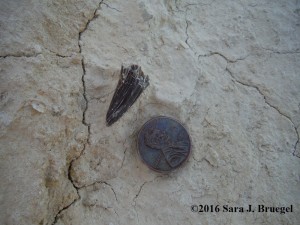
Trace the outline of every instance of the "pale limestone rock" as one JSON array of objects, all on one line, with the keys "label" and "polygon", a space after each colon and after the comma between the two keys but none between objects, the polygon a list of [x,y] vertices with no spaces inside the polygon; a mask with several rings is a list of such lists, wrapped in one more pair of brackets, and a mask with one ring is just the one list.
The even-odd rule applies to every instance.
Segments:
[{"label": "pale limestone rock", "polygon": [[80,155],[87,137],[87,129],[82,123],[82,110],[80,106],[82,101],[81,64],[75,63],[74,58],[64,58],[63,60],[70,65],[69,68],[62,67],[58,64],[57,57],[52,55],[40,55],[36,57],[7,57],[0,60],[1,70],[0,84],[1,90],[1,114],[7,117],[1,117],[1,181],[1,218],[2,224],[51,224],[58,211],[70,204],[78,197],[76,190],[68,179],[68,166],[71,160]]},{"label": "pale limestone rock", "polygon": [[98,2],[97,0],[82,1],[80,0],[72,0],[68,1],[62,0],[56,1],[40,0],[18,0],[14,1],[6,0],[1,0],[0,5],[0,17],[1,31],[0,48],[1,56],[9,55],[18,56],[33,56],[41,53],[42,49],[65,56],[69,56],[74,52],[79,52],[78,41],[79,31],[83,30],[89,18],[93,16],[95,8],[97,8]]},{"label": "pale limestone rock", "polygon": [[[91,224],[147,224],[296,224],[300,220],[299,161],[300,154],[299,131],[300,118],[299,35],[299,4],[291,1],[250,0],[234,1],[209,0],[193,1],[101,1],[61,1],[56,2],[48,1],[1,1],[1,30],[0,87],[0,128],[1,157],[0,220],[5,224],[58,224],[62,225]],[[193,148],[191,156],[184,166],[168,175],[158,174],[149,170],[137,156],[136,141],[137,133],[145,121],[156,115],[170,116],[182,121],[190,133]],[[105,126],[105,116],[119,78],[121,63],[127,64],[138,63],[150,80],[150,85],[131,108],[111,127]],[[221,205],[243,206],[263,204],[267,206],[293,206],[294,212],[286,214],[258,213],[193,213],[189,207],[193,204]]]}]

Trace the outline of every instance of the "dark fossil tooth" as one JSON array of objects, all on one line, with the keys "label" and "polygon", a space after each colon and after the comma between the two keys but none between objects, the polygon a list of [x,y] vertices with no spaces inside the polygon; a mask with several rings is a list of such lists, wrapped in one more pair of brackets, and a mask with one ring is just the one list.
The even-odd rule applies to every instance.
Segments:
[{"label": "dark fossil tooth", "polygon": [[149,80],[148,76],[145,76],[140,66],[136,65],[132,65],[128,67],[124,68],[122,64],[120,78],[116,89],[110,104],[106,117],[106,122],[107,126],[111,125],[119,119],[132,105],[140,95],[145,88],[149,85]]}]

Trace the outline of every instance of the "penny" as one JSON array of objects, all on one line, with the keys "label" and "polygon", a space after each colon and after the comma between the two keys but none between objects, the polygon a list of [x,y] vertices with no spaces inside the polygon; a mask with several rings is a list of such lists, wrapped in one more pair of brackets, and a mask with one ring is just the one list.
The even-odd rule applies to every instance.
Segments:
[{"label": "penny", "polygon": [[168,117],[160,116],[152,119],[145,123],[142,127],[138,135],[138,152],[143,162],[151,169],[160,172],[169,172],[181,166],[187,159],[190,153],[191,149],[191,143],[189,135],[186,129],[177,121]]}]

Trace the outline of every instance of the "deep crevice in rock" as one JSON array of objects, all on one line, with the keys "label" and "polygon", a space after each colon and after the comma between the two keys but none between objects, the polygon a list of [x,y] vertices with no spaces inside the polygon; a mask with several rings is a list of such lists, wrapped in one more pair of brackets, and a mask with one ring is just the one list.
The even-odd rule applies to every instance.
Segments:
[{"label": "deep crevice in rock", "polygon": [[53,222],[52,225],[56,224],[62,212],[69,208],[70,206],[77,202],[80,198],[80,196],[77,198],[72,202],[66,206],[59,210],[55,217]]},{"label": "deep crevice in rock", "polygon": [[86,92],[86,87],[85,80],[86,70],[85,65],[84,58],[82,55],[82,43],[81,45],[82,34],[87,30],[90,23],[97,18],[97,11],[100,9],[103,2],[103,0],[98,4],[98,6],[94,11],[92,18],[89,19],[85,25],[85,26],[81,32],[80,30],[78,37],[78,41],[79,53],[80,53],[82,58],[81,61],[82,68],[83,72],[82,78],[83,90],[83,97],[85,101],[85,107],[83,111],[83,116],[82,123],[86,126],[88,127],[88,136],[87,143],[85,144],[90,144],[90,127],[91,125],[86,122],[86,113],[88,109],[89,100],[88,100]]},{"label": "deep crevice in rock", "polygon": [[[87,123],[85,114],[88,109],[88,99],[86,93],[85,77],[86,73],[85,65],[83,56],[81,55],[82,59],[81,60],[82,69],[83,73],[81,78],[83,86],[83,97],[85,101],[85,107],[83,110],[83,115],[82,122],[88,129],[88,135],[87,140],[84,144],[83,148],[79,156],[72,160],[69,165],[68,170],[68,178],[72,184],[76,191],[78,197],[71,202],[71,203],[59,210],[57,214],[55,216],[52,225],[56,224],[62,212],[66,210],[79,200],[81,199],[81,197],[79,193],[79,188],[76,186],[71,174],[73,163],[81,157],[85,150],[88,143],[89,145],[90,141],[90,124]],[[82,54],[81,38],[82,34],[86,31],[91,21],[92,21],[97,18],[97,12],[100,8],[102,3],[104,2],[103,1],[99,2],[98,6],[94,11],[92,18],[88,19],[88,20],[83,29],[79,32],[78,36],[78,40],[79,54]],[[53,53],[60,57],[64,57],[66,56],[58,55],[56,53],[52,52]]]},{"label": "deep crevice in rock", "polygon": [[69,169],[68,172],[68,177],[71,182],[77,193],[77,198],[74,199],[71,203],[59,210],[57,214],[55,215],[54,220],[52,224],[52,225],[56,224],[62,212],[66,210],[74,204],[79,200],[81,199],[81,196],[80,196],[78,188],[77,189],[75,185],[74,185],[72,180],[71,180],[70,173],[70,168],[72,164],[70,163]]}]

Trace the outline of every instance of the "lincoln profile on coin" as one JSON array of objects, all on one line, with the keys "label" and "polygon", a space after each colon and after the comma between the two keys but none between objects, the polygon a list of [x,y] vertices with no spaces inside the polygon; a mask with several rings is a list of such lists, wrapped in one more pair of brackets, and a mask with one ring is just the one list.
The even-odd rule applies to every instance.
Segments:
[{"label": "lincoln profile on coin", "polygon": [[138,138],[138,148],[139,154],[144,162],[149,168],[159,172],[169,172],[175,169],[183,164],[183,163],[188,157],[190,153],[190,139],[188,134],[186,130],[180,123],[170,117],[159,116],[152,119],[145,123],[139,133]]},{"label": "lincoln profile on coin", "polygon": [[175,167],[182,162],[187,155],[188,155],[188,151],[186,149],[187,144],[183,141],[173,142],[170,138],[166,133],[166,132],[156,129],[149,129],[145,134],[145,144],[150,147],[161,151],[161,153],[157,159],[157,160],[155,164],[156,167],[159,163],[162,157],[164,156],[166,160],[169,164],[171,167]]}]

